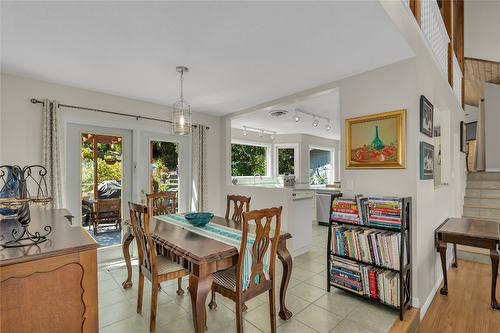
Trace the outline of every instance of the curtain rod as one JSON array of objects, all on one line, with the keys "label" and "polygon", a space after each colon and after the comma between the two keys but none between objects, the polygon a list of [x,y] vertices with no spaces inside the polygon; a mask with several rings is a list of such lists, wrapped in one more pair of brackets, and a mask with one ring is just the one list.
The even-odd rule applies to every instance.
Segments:
[{"label": "curtain rod", "polygon": [[[95,108],[91,108],[73,105],[64,104],[60,103],[59,106],[62,107],[75,109],[82,110],[97,112],[122,116],[134,118],[137,120],[142,119],[146,120],[157,121],[167,123],[172,123],[172,121],[168,120],[150,117],[148,117],[137,115],[133,115],[119,112],[99,109]],[[36,98],[32,98],[30,101],[34,104],[44,104],[44,101],[38,100]],[[199,125],[193,124],[192,127],[196,127]],[[206,129],[209,130],[209,126],[205,126]],[[205,125],[201,125],[199,126],[203,126]]]}]

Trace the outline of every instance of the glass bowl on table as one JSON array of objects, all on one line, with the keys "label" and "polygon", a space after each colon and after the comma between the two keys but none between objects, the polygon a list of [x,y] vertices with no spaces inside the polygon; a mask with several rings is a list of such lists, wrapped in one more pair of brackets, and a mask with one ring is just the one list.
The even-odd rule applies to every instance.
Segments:
[{"label": "glass bowl on table", "polygon": [[186,213],[184,217],[186,218],[186,220],[196,227],[202,227],[208,224],[213,217],[214,217],[214,213],[204,212],[189,212],[191,213]]}]

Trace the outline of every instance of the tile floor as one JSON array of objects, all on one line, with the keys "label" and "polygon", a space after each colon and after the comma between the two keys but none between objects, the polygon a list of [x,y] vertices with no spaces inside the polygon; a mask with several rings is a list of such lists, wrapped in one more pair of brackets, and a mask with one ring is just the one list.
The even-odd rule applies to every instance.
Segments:
[{"label": "tile floor", "polygon": [[[278,332],[298,332],[302,333],[317,332],[349,333],[364,332],[388,332],[398,315],[395,311],[368,303],[343,291],[333,288],[329,294],[326,290],[326,253],[327,227],[313,226],[313,246],[310,252],[295,258],[292,274],[287,295],[287,305],[294,315],[289,321],[277,320]],[[138,333],[149,332],[149,304],[151,286],[146,278],[143,306],[143,316],[136,313],[137,288],[137,267],[134,266],[133,287],[127,290],[121,288],[121,283],[126,277],[126,270],[123,263],[101,265],[99,272],[99,324],[101,333],[120,332],[134,332]],[[181,296],[176,295],[177,283],[174,281],[162,284],[162,290],[159,295],[157,317],[157,332],[165,332],[188,333],[193,332],[190,299],[188,294]],[[263,294],[247,303],[248,310],[244,315],[244,332],[250,333],[270,332],[269,311],[267,294]],[[235,332],[234,302],[217,294],[218,309],[214,310],[207,309],[208,316],[207,323],[209,333]],[[278,289],[281,276],[281,264],[279,264],[277,273]],[[187,285],[187,279],[184,279],[184,290]]]}]

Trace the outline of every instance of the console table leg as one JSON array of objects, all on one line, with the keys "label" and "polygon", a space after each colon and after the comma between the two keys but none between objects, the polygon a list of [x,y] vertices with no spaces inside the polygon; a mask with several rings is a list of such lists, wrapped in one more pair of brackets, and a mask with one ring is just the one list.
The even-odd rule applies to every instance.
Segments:
[{"label": "console table leg", "polygon": [[452,267],[456,268],[458,267],[457,260],[457,245],[455,244],[453,244],[454,258],[454,260],[452,264]]},{"label": "console table leg", "polygon": [[446,257],[447,243],[441,242],[439,242],[439,250],[443,275],[444,286],[440,289],[440,293],[443,295],[447,295],[448,293],[447,275],[446,264]]},{"label": "console table leg", "polygon": [[134,237],[130,230],[124,235],[124,240],[122,246],[123,254],[127,269],[127,279],[123,282],[122,283],[122,287],[125,289],[132,287],[132,269],[130,253],[129,248],[130,248],[130,244],[134,238]]},{"label": "console table leg", "polygon": [[491,249],[490,252],[490,256],[492,263],[492,272],[491,301],[491,305],[493,309],[500,310],[500,305],[496,299],[496,290],[498,274],[499,262],[499,254],[497,250],[495,249]]}]

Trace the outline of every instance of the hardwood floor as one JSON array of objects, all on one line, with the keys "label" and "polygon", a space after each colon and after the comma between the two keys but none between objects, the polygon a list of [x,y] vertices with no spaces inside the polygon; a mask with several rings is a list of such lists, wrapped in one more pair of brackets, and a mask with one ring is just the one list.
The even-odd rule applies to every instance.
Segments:
[{"label": "hardwood floor", "polygon": [[[492,309],[490,303],[491,265],[482,264],[470,261],[458,260],[458,268],[450,268],[448,271],[448,280],[449,288],[448,296],[444,296],[437,292],[429,309],[419,327],[418,333],[437,332],[443,333],[450,332],[458,333],[463,332],[485,333],[488,332],[498,332],[500,327],[500,311]],[[497,288],[497,299],[500,294],[499,288]]]}]

